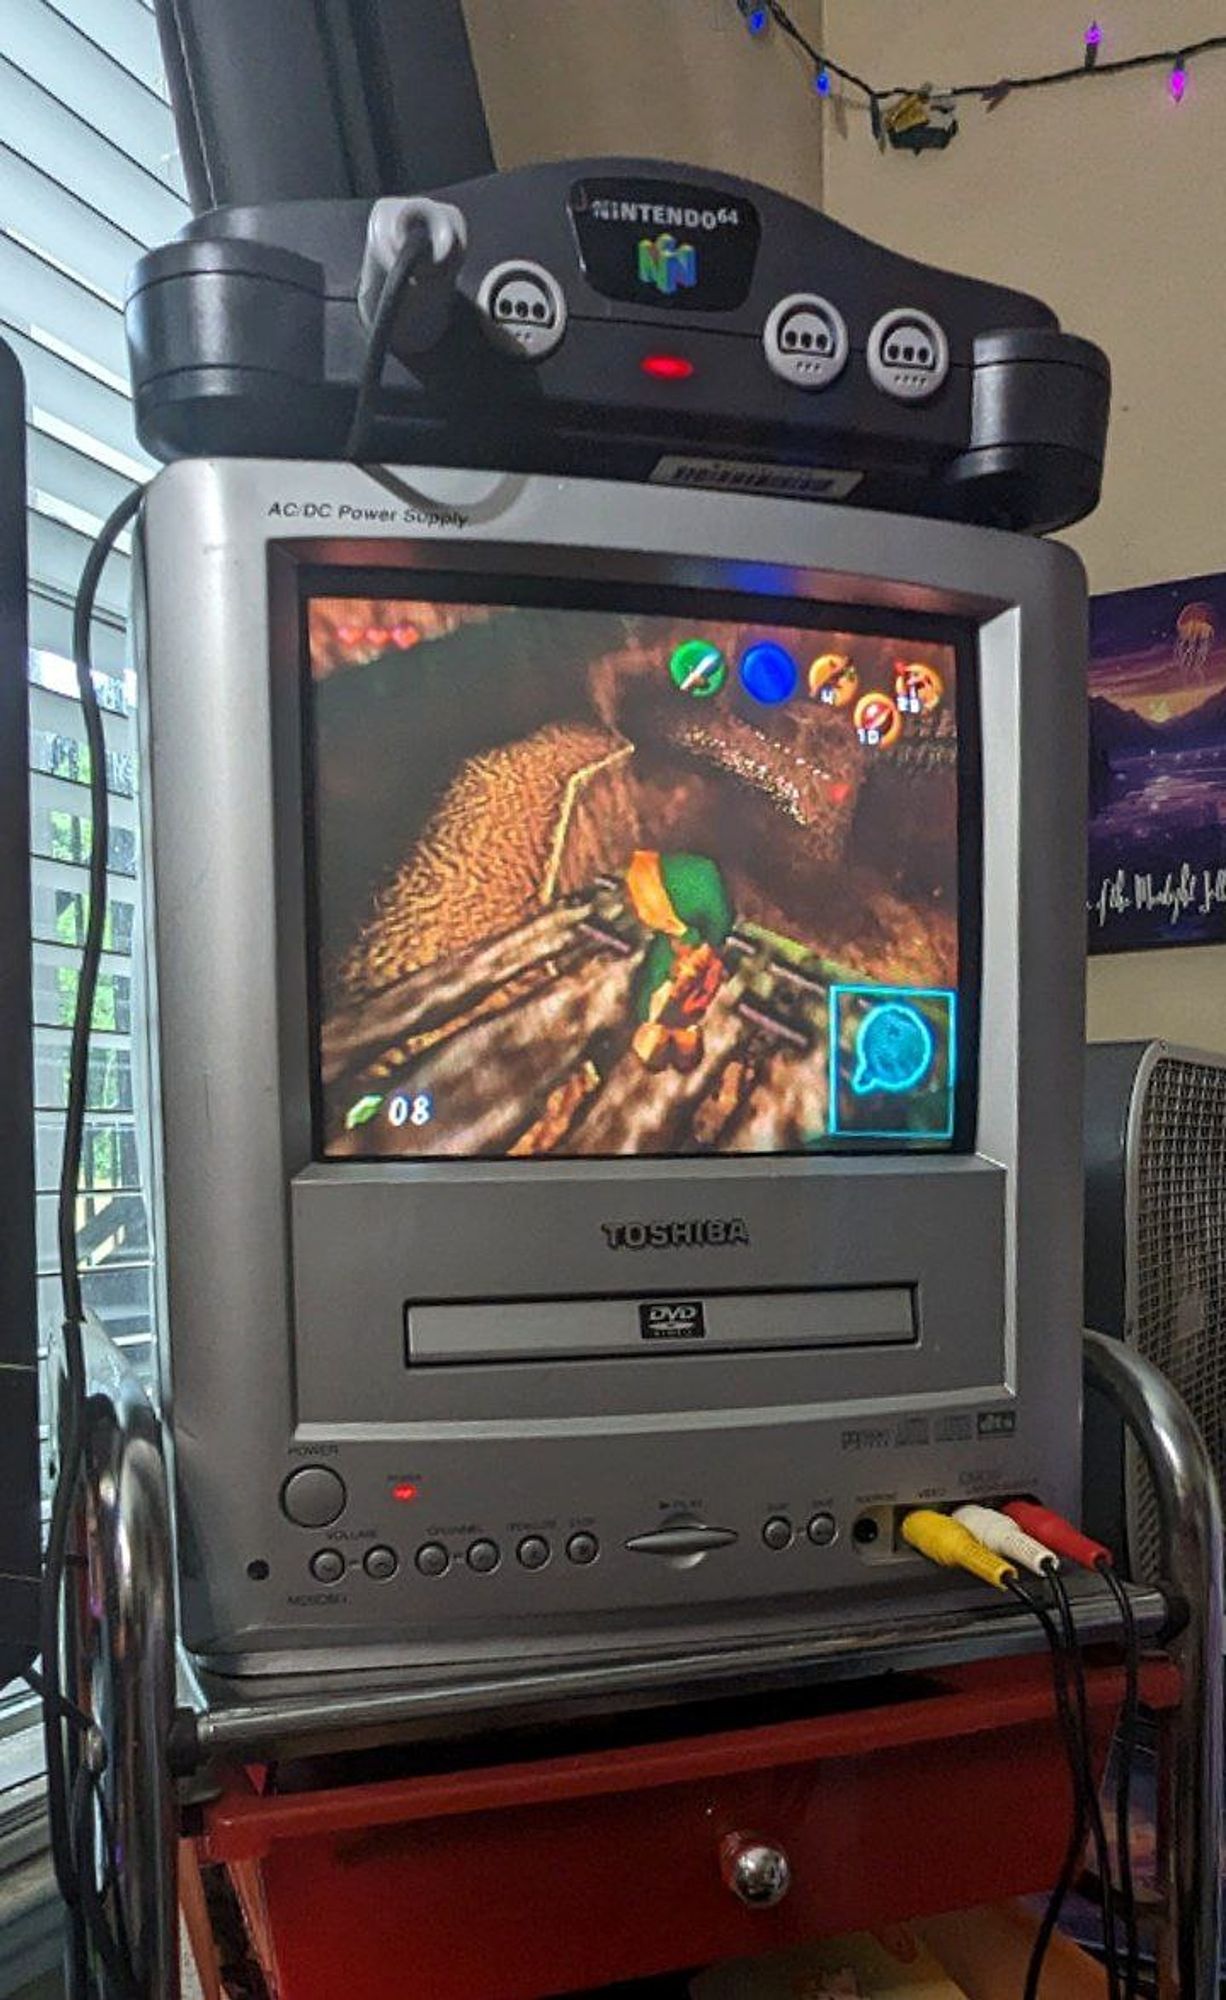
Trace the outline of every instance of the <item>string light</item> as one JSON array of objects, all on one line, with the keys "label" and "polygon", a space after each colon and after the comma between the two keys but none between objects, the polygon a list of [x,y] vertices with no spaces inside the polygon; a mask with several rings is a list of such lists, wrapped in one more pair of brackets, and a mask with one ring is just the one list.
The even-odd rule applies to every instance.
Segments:
[{"label": "string light", "polygon": [[[1013,94],[1109,77],[1152,68],[1165,69],[1169,97],[1178,105],[1184,102],[1190,80],[1190,62],[1195,56],[1226,52],[1226,33],[1209,36],[1182,48],[1154,49],[1130,56],[1100,57],[1106,38],[1101,20],[1093,17],[1084,30],[1083,61],[1054,70],[956,84],[934,90],[932,84],[880,84],[839,63],[813,43],[792,18],[786,0],[735,0],[749,33],[759,39],[771,26],[808,59],[812,91],[821,99],[832,95],[836,78],[846,93],[856,94],[864,101],[873,135],[880,145],[904,143],[916,151],[938,143],[933,135],[939,127],[945,144],[957,129],[954,111],[958,99],[977,99],[991,112]],[[904,105],[909,115],[901,127],[891,114]],[[924,117],[913,116],[916,105],[927,112],[927,132]]]}]

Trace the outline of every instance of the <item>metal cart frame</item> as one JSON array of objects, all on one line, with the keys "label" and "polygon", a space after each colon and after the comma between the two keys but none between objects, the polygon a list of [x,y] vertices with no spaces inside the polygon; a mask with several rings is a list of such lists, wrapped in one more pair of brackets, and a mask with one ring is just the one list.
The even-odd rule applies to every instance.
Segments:
[{"label": "metal cart frame", "polygon": [[[338,1750],[456,1733],[460,1717],[488,1726],[563,1720],[615,1708],[642,1708],[966,1660],[1032,1652],[1044,1642],[1025,1612],[1007,1603],[841,1634],[795,1634],[749,1647],[704,1647],[585,1667],[535,1665],[531,1672],[432,1679],[349,1673],[309,1684],[187,1683],[176,1698],[173,1541],[169,1487],[161,1423],[104,1338],[93,1332],[86,1348],[89,1389],[86,1458],[76,1525],[90,1586],[71,1595],[64,1644],[78,1699],[89,1706],[106,1749],[104,1782],[123,1869],[115,1890],[144,2000],[180,2000],[175,1856],[183,1802],[208,1783],[209,1761]],[[1134,1594],[1139,1629],[1168,1653],[1182,1675],[1182,1704],[1162,1724],[1159,1742],[1158,1901],[1147,1916],[1157,1931],[1160,2000],[1207,2000],[1218,1991],[1223,1753],[1222,1518],[1213,1467],[1186,1406],[1154,1367],[1124,1345],[1089,1332],[1085,1346],[1086,1375],[1116,1404],[1150,1468],[1159,1505],[1164,1587]],[[1106,1593],[1091,1590],[1077,1598],[1077,1627],[1085,1643],[1112,1636],[1114,1608]]]}]

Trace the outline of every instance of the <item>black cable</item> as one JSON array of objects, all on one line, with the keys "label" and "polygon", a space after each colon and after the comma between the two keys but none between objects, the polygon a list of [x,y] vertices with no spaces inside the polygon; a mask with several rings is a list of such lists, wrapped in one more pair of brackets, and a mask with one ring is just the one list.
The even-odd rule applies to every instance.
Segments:
[{"label": "black cable", "polygon": [[72,1793],[72,1820],[75,1845],[81,1860],[80,1873],[81,1902],[89,1937],[95,1947],[106,1978],[106,2000],[142,2000],[140,1984],[132,1968],[126,1944],[117,1939],[111,1927],[103,1898],[99,1893],[94,1872],[94,1844],[97,1822],[107,1823],[97,1775],[92,1769],[87,1757],[83,1757],[77,1771]]},{"label": "black cable", "polygon": [[98,533],[85,561],[75,598],[73,620],[73,659],[90,761],[91,840],[89,866],[89,901],[71,1040],[64,1148],[59,1189],[58,1232],[65,1320],[80,1326],[83,1316],[76,1236],[76,1212],[88,1088],[88,1060],[94,1001],[106,927],[109,848],[109,812],[104,725],[92,673],[92,623],[97,591],[105,565],[118,539],[139,508],[144,490],[136,486],[118,503]]},{"label": "black cable", "polygon": [[937,93],[942,97],[965,98],[994,98],[1017,91],[1051,87],[1068,83],[1155,67],[1173,68],[1177,62],[1185,62],[1198,55],[1226,49],[1226,34],[1203,38],[1198,42],[1162,51],[1147,51],[1133,57],[1097,60],[1091,68],[1083,62],[1053,71],[1020,77],[1002,77],[990,83],[964,84]]},{"label": "black cable", "polygon": [[412,220],[407,227],[403,243],[384,281],[370,329],[351,422],[343,453],[345,460],[357,463],[366,455],[391,339],[404,290],[430,246],[429,230],[423,221]]},{"label": "black cable", "polygon": [[105,732],[92,672],[92,617],[101,575],[117,539],[140,506],[141,488],[135,488],[113,509],[86,557],[74,604],[73,659],[88,751],[91,824],[87,913],[70,1046],[63,1151],[58,1196],[58,1234],[63,1302],[63,1382],[58,1428],[58,1464],[44,1564],[40,1614],[41,1678],[51,1848],[56,1884],[73,1917],[73,1961],[78,1984],[82,1969],[81,1910],[85,1900],[83,1860],[74,1837],[74,1811],[70,1798],[64,1730],[66,1718],[77,1721],[77,1712],[62,1690],[60,1619],[70,1531],[84,1448],[85,1375],[82,1333],[84,1315],[76,1230],[84,1131],[88,1102],[90,1036],[106,927],[109,820]]},{"label": "black cable", "polygon": [[82,1444],[83,1381],[79,1326],[70,1335],[67,1321],[64,1327],[65,1381],[59,1443],[59,1463],[45,1554],[40,1609],[40,1652],[43,1665],[43,1726],[51,1855],[58,1892],[71,1910],[78,1901],[67,1800],[68,1785],[64,1745],[64,1699],[61,1688],[60,1657],[60,1615],[68,1537],[77,1487]]},{"label": "black cable", "polygon": [[1070,1690],[1070,1665],[1064,1638],[1048,1611],[1016,1578],[1006,1586],[1039,1619],[1051,1654],[1055,1702],[1067,1759],[1073,1802],[1069,1838],[1057,1881],[1050,1894],[1028,1964],[1023,2000],[1037,2000],[1044,1964],[1065,1903],[1075,1881],[1085,1843],[1089,1821],[1086,1775],[1087,1764]]},{"label": "black cable", "polygon": [[1053,1562],[1048,1574],[1048,1582],[1057,1605],[1072,1671],[1074,1696],[1082,1743],[1091,1831],[1102,1897],[1104,1954],[1109,2000],[1123,2000],[1117,1946],[1115,1894],[1109,1846],[1090,1755],[1089,1712],[1084,1670],[1073,1611],[1066,1587]]},{"label": "black cable", "polygon": [[83,1729],[92,1726],[92,1720],[85,1710],[66,1696],[53,1694],[35,1667],[29,1667],[21,1677],[40,1702],[54,1701],[61,1719]]},{"label": "black cable", "polygon": [[1125,1696],[1118,1735],[1115,1802],[1117,1856],[1124,1911],[1126,1955],[1125,1984],[1126,2000],[1132,2000],[1138,1990],[1140,1953],[1136,1901],[1131,1848],[1131,1787],[1139,1720],[1139,1644],[1134,1612],[1127,1591],[1108,1562],[1102,1560],[1098,1567],[1119,1608],[1124,1644],[1125,1672]]},{"label": "black cable", "polygon": [[[1170,69],[1197,56],[1226,49],[1226,34],[1218,34],[1168,49],[1147,51],[1135,56],[1095,61],[1091,67],[1084,62],[1028,76],[1003,76],[988,82],[959,84],[931,92],[941,100],[977,98],[995,102],[1014,92],[1045,88],[1147,68],[1163,67]],[[817,72],[825,70],[862,93],[871,107],[887,100],[925,93],[931,86],[907,85],[877,85],[823,53],[800,29],[781,0],[765,0],[770,16],[781,33],[802,51]]]},{"label": "black cable", "polygon": [[794,22],[781,0],[767,0],[768,10],[778,29],[802,51],[817,71],[824,69],[860,90],[870,101],[885,94],[855,72],[823,55]]}]

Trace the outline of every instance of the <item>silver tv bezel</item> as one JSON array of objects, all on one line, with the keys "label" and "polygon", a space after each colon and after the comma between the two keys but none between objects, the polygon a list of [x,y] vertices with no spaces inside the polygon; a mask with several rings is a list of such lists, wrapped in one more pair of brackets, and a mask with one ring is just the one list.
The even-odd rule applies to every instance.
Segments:
[{"label": "silver tv bezel", "polygon": [[[992,1368],[957,1372],[955,1339],[929,1348],[875,1395],[914,1412],[998,1403],[1017,1410],[1017,1442],[971,1443],[943,1456],[942,1481],[998,1463],[1070,1513],[1078,1507],[1080,1388],[1080,1130],[1084,909],[1084,579],[1071,551],[1016,535],[829,506],[536,476],[249,461],[189,461],[153,481],[141,529],[141,632],[149,663],[146,770],[161,1053],[168,1384],[178,1458],[186,1639],[211,1659],[288,1665],[300,1648],[454,1653],[470,1643],[498,1649],[509,1599],[463,1614],[464,1636],[411,1631],[387,1598],[338,1606],[301,1591],[273,1594],[246,1573],[246,1558],[269,1550],[274,1574],[304,1542],[276,1508],[280,1479],[297,1463],[402,1444],[409,1455],[441,1427],[449,1387],[403,1422],[354,1327],[385,1318],[404,1274],[369,1271],[356,1246],[401,1238],[413,1206],[412,1256],[432,1269],[425,1296],[581,1296],[604,1284],[649,1292],[804,1282],[806,1219],[817,1195],[848,1239],[855,1197],[905,1204],[945,1237],[927,1267],[967,1316],[993,1319]],[[557,1162],[356,1163],[313,1159],[303,863],[298,568],[472,572],[475,596],[499,574],[607,579],[744,593],[780,598],[947,617],[977,629],[984,812],[979,1082],[974,1153]],[[706,1253],[645,1250],[630,1271],[600,1261],[597,1224],[630,1213],[700,1214],[713,1208],[760,1214],[759,1239],[733,1272]],[[580,1457],[621,1425],[694,1431],[678,1389],[648,1425],[611,1390],[606,1412],[573,1408],[561,1387],[538,1432]],[[453,1444],[535,1424],[503,1370],[449,1428]],[[585,1616],[634,1628],[637,1605],[605,1604],[588,1574],[565,1621],[582,1645]],[[711,1609],[701,1588],[673,1580],[650,1611],[693,1622]],[[726,1371],[732,1433],[772,1414],[760,1387],[739,1386]],[[976,1267],[975,1232],[999,1208],[1000,1248]],[[846,1422],[865,1396],[823,1404],[821,1418]]]}]

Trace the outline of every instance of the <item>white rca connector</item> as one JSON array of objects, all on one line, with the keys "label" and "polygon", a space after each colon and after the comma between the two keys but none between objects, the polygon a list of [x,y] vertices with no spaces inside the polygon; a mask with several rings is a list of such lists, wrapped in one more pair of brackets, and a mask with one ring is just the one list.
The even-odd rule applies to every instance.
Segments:
[{"label": "white rca connector", "polygon": [[1053,1551],[1020,1528],[1003,1513],[976,1503],[969,1503],[954,1510],[952,1517],[994,1553],[1041,1577],[1051,1568],[1059,1569],[1059,1562]]}]

